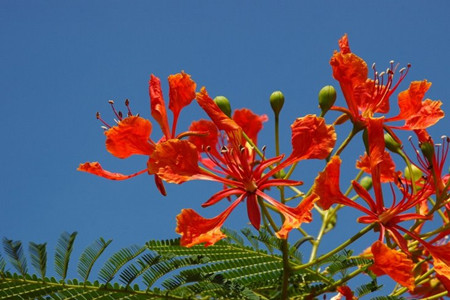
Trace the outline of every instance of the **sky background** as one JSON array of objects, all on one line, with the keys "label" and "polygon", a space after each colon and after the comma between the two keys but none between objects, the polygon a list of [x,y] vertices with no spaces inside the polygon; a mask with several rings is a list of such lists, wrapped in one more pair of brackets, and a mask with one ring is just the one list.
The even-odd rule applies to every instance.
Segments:
[{"label": "sky background", "polygon": [[[103,130],[94,115],[99,110],[105,120],[112,123],[113,116],[107,100],[114,99],[118,108],[124,109],[123,100],[130,99],[133,112],[150,119],[148,80],[151,73],[161,78],[167,102],[168,98],[167,76],[185,70],[197,83],[198,87],[206,86],[211,96],[223,95],[229,98],[233,108],[247,107],[259,114],[266,114],[270,117],[259,139],[260,145],[267,145],[267,153],[273,155],[273,118],[268,99],[273,90],[282,90],[286,99],[281,119],[282,152],[290,154],[290,124],[298,117],[320,113],[317,107],[317,92],[326,84],[338,85],[332,76],[329,60],[341,36],[347,32],[352,51],[366,60],[369,66],[376,61],[378,70],[384,70],[392,59],[403,66],[410,62],[413,66],[398,91],[406,89],[412,80],[429,79],[433,84],[426,96],[434,100],[442,99],[444,110],[448,110],[450,95],[450,25],[448,1],[319,1],[233,1],[226,3],[214,1],[9,1],[0,1],[0,109],[3,127],[0,151],[0,237],[25,241],[48,242],[49,257],[53,256],[54,243],[63,231],[79,232],[74,251],[74,263],[83,249],[100,236],[114,240],[108,253],[133,244],[142,244],[151,239],[175,238],[175,218],[182,208],[193,208],[206,217],[215,216],[226,207],[226,203],[205,209],[199,206],[221,188],[220,184],[189,182],[180,186],[165,184],[169,195],[163,198],[155,188],[152,177],[145,175],[126,181],[114,182],[75,170],[79,164],[88,161],[99,161],[107,170],[129,174],[145,168],[146,157],[134,157],[124,160],[113,157],[105,150]],[[337,245],[363,227],[354,220],[361,214],[347,208],[334,232],[326,236],[322,252]],[[300,162],[294,177],[305,182],[306,191],[324,162]],[[363,148],[356,139],[342,157],[348,161],[342,185],[356,174],[353,165]],[[181,113],[178,132],[186,130],[191,121],[206,117],[195,102]],[[248,223],[245,205],[240,205],[224,226],[237,230]],[[429,131],[435,139],[448,132],[449,119],[444,119]],[[161,135],[155,122],[152,139],[158,140]],[[358,251],[370,245],[376,235],[358,246]],[[317,225],[306,225],[305,229],[316,232]],[[338,114],[330,113],[327,119],[331,123]],[[338,132],[341,142],[348,127]],[[339,90],[337,104],[345,105]],[[391,101],[394,115],[397,108],[394,96]]]}]

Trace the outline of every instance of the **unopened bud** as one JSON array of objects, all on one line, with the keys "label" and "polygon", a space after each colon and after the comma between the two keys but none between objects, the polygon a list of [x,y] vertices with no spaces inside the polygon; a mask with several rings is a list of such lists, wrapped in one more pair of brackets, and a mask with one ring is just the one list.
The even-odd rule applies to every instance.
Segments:
[{"label": "unopened bud", "polygon": [[320,109],[322,110],[322,114],[324,114],[334,105],[337,96],[336,91],[334,87],[330,85],[328,85],[323,87],[320,91],[318,95],[318,100]]},{"label": "unopened bud", "polygon": [[385,133],[384,136],[385,144],[387,149],[394,153],[399,153],[401,150],[403,146],[394,139],[389,133]]},{"label": "unopened bud", "polygon": [[423,154],[431,165],[433,164],[434,150],[434,146],[432,142],[423,142],[421,143],[420,144],[420,148]]},{"label": "unopened bud", "polygon": [[370,176],[366,176],[364,177],[360,180],[360,184],[364,189],[369,190],[372,188],[372,178]]},{"label": "unopened bud", "polygon": [[229,101],[226,97],[222,96],[218,96],[214,98],[214,101],[219,107],[222,111],[224,113],[229,117],[231,117],[231,106]]},{"label": "unopened bud", "polygon": [[421,170],[417,167],[415,165],[411,165],[412,172],[412,176],[411,177],[410,169],[407,167],[405,167],[404,171],[405,177],[406,179],[411,180],[411,178],[413,179],[412,181],[416,182],[417,180],[421,178],[423,174]]},{"label": "unopened bud", "polygon": [[282,92],[280,91],[276,91],[272,93],[270,97],[270,103],[273,110],[276,116],[278,116],[284,104],[284,96]]},{"label": "unopened bud", "polygon": [[274,176],[274,177],[278,178],[282,178],[281,179],[285,177],[286,175],[286,171],[285,173],[284,169],[281,169],[281,170],[277,172]]}]

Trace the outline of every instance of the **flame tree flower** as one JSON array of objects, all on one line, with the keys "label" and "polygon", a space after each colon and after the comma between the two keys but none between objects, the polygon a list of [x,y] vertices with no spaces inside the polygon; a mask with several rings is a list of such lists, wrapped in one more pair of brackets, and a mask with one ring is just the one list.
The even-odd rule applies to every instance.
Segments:
[{"label": "flame tree flower", "polygon": [[[369,119],[374,118],[376,114],[386,115],[390,109],[390,98],[407,75],[410,65],[399,70],[400,77],[395,82],[394,77],[399,67],[392,61],[386,71],[379,73],[373,64],[373,80],[368,77],[368,67],[364,60],[351,52],[346,34],[339,41],[340,51],[335,51],[330,61],[333,72],[333,76],[339,83],[348,108],[333,106],[331,110],[341,111],[354,125],[353,134],[362,129],[367,128]],[[399,93],[398,97],[399,115],[392,117],[386,117],[383,121],[385,128],[395,140],[399,141],[398,137],[393,133],[391,129],[415,130],[428,128],[438,122],[445,115],[441,108],[442,102],[428,99],[423,100],[425,94],[432,84],[426,80],[411,82],[408,89]],[[394,121],[404,121],[403,126],[394,126],[385,124]]]},{"label": "flame tree flower", "polygon": [[[160,126],[164,135],[158,142],[154,142],[150,137],[152,129],[152,125],[150,121],[137,115],[133,115],[130,109],[128,100],[125,102],[128,112],[125,118],[122,113],[116,111],[113,101],[110,102],[113,111],[117,119],[115,126],[111,126],[102,119],[97,112],[97,118],[104,124],[106,140],[106,149],[114,156],[123,159],[137,154],[151,157],[157,146],[159,146],[169,139],[177,139],[193,133],[186,132],[176,136],[176,127],[179,114],[184,107],[190,104],[195,97],[196,84],[187,73],[182,72],[168,77],[169,85],[169,108],[173,113],[173,117],[172,130],[170,130],[166,108],[162,93],[160,79],[152,74],[149,83],[149,91],[151,107],[151,115]],[[79,165],[78,170],[86,172],[112,180],[124,180],[146,172],[153,174],[146,168],[136,173],[129,175],[114,173],[104,170],[98,162],[87,162]],[[155,183],[161,194],[166,195],[164,186],[160,177],[155,174]]]},{"label": "flame tree flower", "polygon": [[[180,183],[188,180],[199,179],[219,182],[224,185],[224,189],[215,194],[201,206],[207,207],[231,196],[237,197],[226,210],[214,218],[208,219],[202,217],[192,209],[184,209],[177,217],[177,232],[182,235],[181,244],[188,247],[201,243],[208,247],[226,236],[219,230],[228,216],[239,203],[246,201],[250,223],[258,230],[260,226],[261,215],[257,197],[265,200],[283,215],[285,221],[277,234],[278,238],[286,239],[290,230],[297,227],[304,222],[309,222],[313,219],[310,212],[317,197],[314,193],[308,196],[295,208],[288,207],[274,199],[263,191],[273,186],[290,186],[303,184],[302,182],[273,177],[278,171],[303,159],[323,159],[328,156],[335,144],[336,136],[333,127],[325,124],[324,119],[311,115],[298,119],[291,125],[293,150],[291,155],[284,160],[283,155],[268,159],[256,160],[254,150],[245,141],[245,134],[250,135],[255,141],[264,117],[258,117],[249,111],[237,114],[247,114],[247,118],[235,117],[237,121],[226,116],[208,95],[204,87],[197,95],[197,101],[210,117],[212,121],[203,120],[192,123],[191,130],[209,131],[211,135],[204,137],[191,137],[190,141],[172,141],[172,149],[184,149],[176,151],[179,155],[174,161],[172,156],[168,156],[167,160],[162,157],[167,151],[161,150],[161,156],[157,146],[149,162],[149,169],[168,182]],[[200,160],[205,168],[199,167],[198,160],[199,153],[205,153],[208,158]],[[221,138],[217,130],[225,131],[225,138]],[[227,139],[227,144],[218,141]]]}]

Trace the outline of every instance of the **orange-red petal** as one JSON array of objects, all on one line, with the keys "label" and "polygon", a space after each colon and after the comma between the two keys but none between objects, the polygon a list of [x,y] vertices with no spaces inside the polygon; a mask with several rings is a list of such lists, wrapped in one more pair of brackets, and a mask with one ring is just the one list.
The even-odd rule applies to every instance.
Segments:
[{"label": "orange-red petal", "polygon": [[434,101],[429,99],[425,99],[422,103],[420,110],[413,115],[412,115],[405,120],[405,125],[401,128],[411,130],[421,129],[425,129],[435,124],[444,117],[444,113],[441,108],[442,102],[440,101]]},{"label": "orange-red petal", "polygon": [[332,205],[336,203],[340,203],[340,201],[344,196],[340,190],[339,177],[340,179],[340,167],[341,161],[338,156],[333,156],[328,163],[324,171],[320,172],[316,178],[314,183],[312,192],[318,195],[319,199],[317,203],[321,208],[327,210]]},{"label": "orange-red petal", "polygon": [[276,234],[278,238],[283,239],[287,239],[289,233],[292,229],[297,228],[303,223],[310,223],[312,220],[312,216],[311,211],[314,206],[314,204],[318,199],[318,195],[312,194],[305,198],[300,202],[298,206],[294,208],[288,207],[280,203],[270,203],[273,205],[282,213],[284,217],[284,221],[282,226]]},{"label": "orange-red petal", "polygon": [[218,241],[226,237],[226,235],[222,233],[220,229],[227,217],[240,201],[240,197],[230,205],[227,209],[217,216],[209,219],[201,216],[198,213],[191,209],[183,209],[181,213],[177,217],[177,225],[176,232],[182,236],[181,239],[180,244],[185,247],[191,247],[200,243],[204,243],[206,247],[214,244]]},{"label": "orange-red petal", "polygon": [[195,145],[198,151],[204,152],[209,146],[211,150],[215,149],[218,142],[219,134],[217,128],[214,123],[208,120],[200,120],[198,121],[194,121],[189,128],[189,131],[196,132],[207,132],[207,135],[189,135],[189,141]]},{"label": "orange-red petal", "polygon": [[170,98],[169,105],[169,109],[171,109],[174,114],[174,118],[177,118],[178,114],[183,108],[191,103],[196,96],[195,90],[196,88],[196,84],[191,78],[191,76],[183,72],[168,76],[169,86],[169,94]]},{"label": "orange-red petal", "polygon": [[308,115],[298,119],[291,125],[292,135],[291,140],[293,149],[292,153],[286,161],[290,163],[304,159],[324,159],[331,153],[336,141],[336,134],[333,126],[326,124],[323,118],[312,115]]},{"label": "orange-red petal", "polygon": [[148,162],[148,172],[151,174],[156,174],[166,182],[179,184],[192,179],[193,176],[199,174],[200,170],[198,164],[198,154],[195,145],[185,140],[171,139],[164,142],[158,143]]},{"label": "orange-red petal", "polygon": [[266,122],[268,119],[267,115],[258,115],[254,114],[251,110],[245,108],[243,109],[239,109],[234,111],[233,115],[233,119],[243,130],[252,141],[257,145],[257,136],[259,132],[263,127],[263,122]]},{"label": "orange-red petal", "polygon": [[411,259],[409,259],[407,255],[402,252],[389,248],[380,241],[376,241],[371,248],[372,253],[374,257],[374,266],[380,269],[393,279],[398,283],[406,287],[410,290],[413,290],[415,286],[413,272],[414,265]]},{"label": "orange-red petal", "polygon": [[161,87],[160,79],[152,74],[149,81],[149,92],[151,103],[151,114],[154,119],[158,122],[162,131],[166,138],[170,138],[171,135],[169,126],[168,121],[167,113]]},{"label": "orange-red petal", "polygon": [[[238,138],[242,129],[235,121],[223,113],[220,109],[215,103],[209,96],[205,88],[206,87],[202,87],[200,92],[197,95],[197,101],[199,104],[205,111],[214,123],[220,130],[224,130],[227,134],[235,136]],[[242,140],[239,138],[239,142]]]},{"label": "orange-red petal", "polygon": [[149,138],[152,130],[152,126],[149,120],[136,116],[130,116],[120,121],[117,125],[105,131],[106,138],[106,148],[111,154],[119,158],[126,158],[134,154],[151,155],[153,151],[154,147],[149,141]]},{"label": "orange-red petal", "polygon": [[411,82],[409,87],[407,90],[403,91],[398,94],[398,103],[400,112],[397,118],[406,119],[415,114],[421,109],[422,104],[422,100],[425,94],[431,86],[431,82],[428,82],[425,80],[421,81],[415,81]]},{"label": "orange-red petal", "polygon": [[[380,176],[381,182],[391,182],[395,181],[397,177],[397,173],[395,171],[395,165],[389,152],[384,151],[382,158],[382,162],[379,164],[380,168]],[[369,174],[371,174],[370,163],[370,158],[366,153],[364,156],[360,156],[360,160],[356,164],[356,168],[360,169]]]},{"label": "orange-red petal", "polygon": [[129,175],[125,175],[120,173],[115,173],[104,170],[98,162],[87,162],[83,164],[80,164],[77,170],[80,171],[86,172],[92,174],[112,180],[125,180],[143,173],[147,170],[143,170],[139,172]]}]

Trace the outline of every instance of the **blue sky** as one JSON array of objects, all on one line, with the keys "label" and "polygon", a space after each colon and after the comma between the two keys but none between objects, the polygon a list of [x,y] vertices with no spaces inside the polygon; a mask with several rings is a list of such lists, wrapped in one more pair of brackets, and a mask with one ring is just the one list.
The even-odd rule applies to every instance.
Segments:
[{"label": "blue sky", "polygon": [[[130,99],[133,111],[150,118],[147,80],[152,73],[161,78],[168,101],[166,76],[185,70],[200,86],[206,86],[211,96],[226,95],[234,108],[248,107],[260,114],[267,113],[270,119],[260,139],[260,144],[266,144],[270,154],[273,137],[273,123],[268,98],[273,90],[283,90],[286,100],[281,122],[282,152],[290,153],[290,124],[298,117],[312,113],[317,113],[317,94],[321,87],[328,84],[338,85],[332,77],[329,60],[341,36],[348,32],[351,50],[383,71],[391,59],[403,65],[411,62],[412,68],[399,90],[406,89],[410,81],[427,79],[433,83],[426,97],[443,100],[443,109],[448,110],[450,67],[450,20],[448,16],[450,5],[447,1],[412,1],[309,1],[232,1],[227,3],[212,1],[0,1],[0,109],[2,113],[3,131],[0,152],[0,236],[17,240],[54,243],[62,231],[79,231],[76,247],[79,252],[98,237],[113,238],[114,249],[149,240],[175,237],[175,217],[182,208],[190,207],[209,217],[216,215],[224,207],[201,209],[200,205],[221,186],[193,181],[180,186],[166,185],[169,196],[161,197],[155,188],[151,177],[145,175],[123,182],[114,182],[76,171],[78,164],[87,161],[99,161],[110,171],[129,173],[144,169],[146,157],[135,157],[125,160],[114,158],[105,150],[103,132],[94,114],[99,110],[106,121],[113,119],[107,100],[114,99],[120,108],[125,98]],[[355,220],[359,213],[347,212],[340,227],[330,237],[329,247],[349,237],[348,226],[359,228]],[[297,178],[310,184],[323,163],[305,163],[298,166]],[[187,127],[192,120],[206,117],[194,102],[181,115],[179,131]],[[245,207],[241,206],[225,225],[236,230],[247,223]],[[444,119],[430,130],[435,139],[448,132],[449,119]],[[360,147],[347,154],[352,166]],[[160,134],[156,128],[152,137],[157,140]],[[345,102],[339,92],[337,105]],[[349,179],[357,172],[349,168]]]}]

